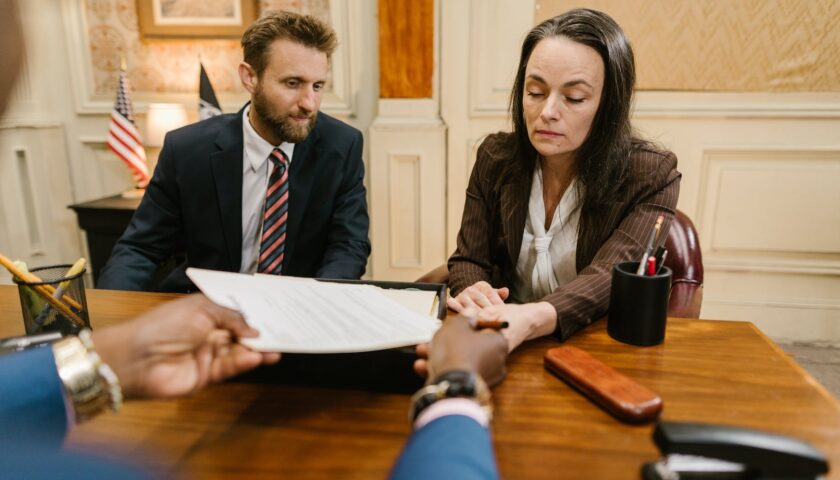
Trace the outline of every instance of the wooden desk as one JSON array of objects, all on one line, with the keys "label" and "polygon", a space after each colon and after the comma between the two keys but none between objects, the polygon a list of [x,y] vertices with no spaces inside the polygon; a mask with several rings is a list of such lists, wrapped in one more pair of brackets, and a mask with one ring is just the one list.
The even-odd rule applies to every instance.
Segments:
[{"label": "wooden desk", "polygon": [[[406,416],[408,395],[236,381],[206,389],[193,397],[175,401],[129,402],[119,415],[104,415],[71,431],[69,447],[122,454],[158,472],[184,473],[195,478],[384,478],[409,432]],[[833,469],[828,478],[840,478],[840,403],[750,323],[669,319],[666,343],[657,347],[639,348],[613,342],[605,333],[605,322],[598,322],[569,341],[657,391],[665,399],[664,420],[717,422],[764,429],[805,439],[828,455]],[[521,347],[510,357],[508,379],[495,391],[496,419],[493,426],[497,457],[504,478],[538,478],[637,479],[641,463],[655,459],[658,453],[650,439],[652,426],[632,426],[619,423],[542,369],[542,354],[558,342],[546,338]],[[87,296],[94,328],[122,321],[174,296],[90,290]],[[16,288],[0,285],[0,337],[23,333]]]}]

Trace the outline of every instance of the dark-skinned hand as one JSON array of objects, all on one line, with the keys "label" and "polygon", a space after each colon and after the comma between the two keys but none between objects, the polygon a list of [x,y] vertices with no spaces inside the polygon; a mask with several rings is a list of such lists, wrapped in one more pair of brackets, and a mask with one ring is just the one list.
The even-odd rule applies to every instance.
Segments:
[{"label": "dark-skinned hand", "polygon": [[423,344],[416,346],[419,358],[415,361],[414,368],[422,376],[426,376],[428,381],[445,372],[456,370],[472,371],[480,375],[490,387],[502,382],[506,374],[506,362],[508,351],[508,344],[503,335],[496,330],[486,329],[477,331],[470,325],[475,319],[476,311],[472,310],[465,314],[445,321],[442,327],[438,330],[429,344]]}]

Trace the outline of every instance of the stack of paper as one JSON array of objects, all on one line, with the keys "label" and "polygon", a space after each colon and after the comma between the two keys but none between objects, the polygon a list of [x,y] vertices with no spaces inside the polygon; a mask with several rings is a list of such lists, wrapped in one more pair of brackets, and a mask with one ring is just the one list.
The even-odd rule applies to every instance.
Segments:
[{"label": "stack of paper", "polygon": [[441,323],[435,318],[417,313],[381,293],[382,289],[369,285],[331,283],[299,278],[270,275],[251,275],[190,268],[186,274],[215,303],[239,311],[250,325],[260,331],[260,337],[253,339],[241,339],[242,343],[256,350],[296,353],[334,353],[372,351],[428,342]]}]

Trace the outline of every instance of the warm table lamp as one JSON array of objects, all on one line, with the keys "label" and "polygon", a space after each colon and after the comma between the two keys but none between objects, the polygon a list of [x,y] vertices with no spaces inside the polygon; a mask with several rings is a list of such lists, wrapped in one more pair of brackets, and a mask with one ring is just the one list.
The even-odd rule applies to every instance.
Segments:
[{"label": "warm table lamp", "polygon": [[153,103],[149,105],[146,121],[146,145],[152,147],[162,147],[165,135],[170,131],[178,128],[188,123],[186,111],[182,104],[173,104]]}]

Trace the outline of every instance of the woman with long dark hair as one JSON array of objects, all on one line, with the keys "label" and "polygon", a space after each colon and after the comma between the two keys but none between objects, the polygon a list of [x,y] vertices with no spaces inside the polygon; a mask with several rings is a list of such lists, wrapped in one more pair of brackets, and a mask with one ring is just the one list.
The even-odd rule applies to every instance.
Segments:
[{"label": "woman with long dark hair", "polygon": [[464,212],[456,250],[449,260],[450,307],[457,311],[478,308],[480,318],[510,321],[506,334],[511,350],[525,340],[554,333],[564,339],[607,312],[612,266],[619,261],[637,260],[643,253],[644,243],[659,215],[664,215],[663,233],[667,232],[678,199],[680,175],[675,156],[639,138],[631,128],[630,113],[635,80],[634,52],[621,28],[606,13],[578,8],[545,21],[531,30],[524,41],[509,106],[514,131],[489,135],[480,146],[467,190]]}]

